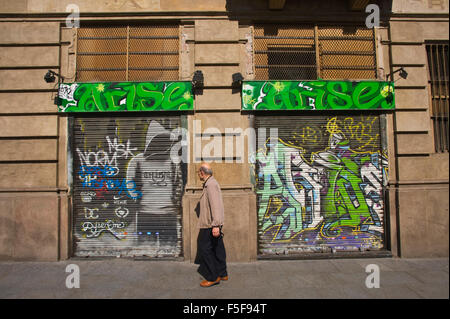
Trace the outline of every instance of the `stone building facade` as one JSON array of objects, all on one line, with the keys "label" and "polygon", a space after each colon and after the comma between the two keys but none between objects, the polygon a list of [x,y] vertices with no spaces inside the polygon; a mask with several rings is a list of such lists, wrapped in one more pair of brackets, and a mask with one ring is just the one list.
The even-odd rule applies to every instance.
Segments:
[{"label": "stone building facade", "polygon": [[[187,133],[183,139],[188,161],[176,167],[167,164],[168,176],[181,174],[170,188],[172,203],[178,212],[176,224],[177,249],[167,255],[194,262],[198,228],[196,206],[203,190],[196,173],[202,160],[211,160],[214,174],[222,187],[226,215],[225,240],[229,261],[254,261],[260,258],[308,258],[345,255],[351,246],[352,254],[409,257],[448,256],[448,196],[449,188],[448,117],[449,97],[448,78],[449,0],[391,0],[372,1],[379,9],[379,25],[373,29],[366,26],[368,1],[296,1],[254,0],[174,1],[169,0],[65,1],[0,0],[0,258],[11,260],[63,260],[73,257],[99,251],[105,254],[155,258],[167,256],[150,249],[124,251],[128,234],[133,236],[134,246],[153,247],[169,235],[170,218],[157,218],[163,230],[134,226],[147,220],[153,226],[151,207],[165,211],[164,195],[150,195],[145,203],[145,190],[129,178],[140,167],[143,175],[162,185],[161,172],[145,171],[149,137],[153,138],[151,118],[168,130],[181,125]],[[256,88],[259,80],[280,90],[278,80],[289,80],[282,85],[327,85],[343,94],[362,81],[373,83],[393,82],[395,100],[387,110],[361,110],[257,111],[245,109],[244,88]],[[187,88],[183,96],[192,108],[154,111],[149,104],[139,112],[63,112],[59,98],[76,99],[73,95],[62,96],[61,84],[96,83],[91,87],[94,104],[98,93],[108,103],[103,90],[112,82],[124,83],[119,88],[143,96],[163,81],[162,94],[175,82]],[[325,211],[330,203],[317,200],[319,195],[328,200],[330,184],[313,184],[337,170],[329,164],[314,166],[332,146],[330,141],[341,132],[350,140],[351,163],[361,163],[357,181],[342,175],[340,192],[334,185],[334,211]],[[255,128],[278,126],[282,142],[276,152],[285,158],[289,154],[294,172],[262,185],[269,152],[260,153],[245,139],[241,150],[236,141]],[[323,128],[321,145],[300,145],[298,135],[288,143],[289,127],[314,127]],[[119,184],[101,184],[108,196],[96,203],[100,190],[85,177],[91,173],[96,166],[96,178],[120,175]],[[377,131],[373,149],[367,150],[368,139],[356,142],[358,133],[374,140],[368,118]],[[344,200],[352,201],[353,210],[340,213],[341,223],[335,219]],[[57,72],[56,81],[47,83],[43,77],[49,69]],[[362,174],[363,161],[369,161],[378,170]],[[379,188],[371,194],[368,187],[370,176],[377,179]],[[107,167],[98,156],[101,149],[109,154]],[[203,86],[192,80],[199,69],[203,76]],[[126,197],[124,193],[135,187],[139,195]],[[112,217],[102,224],[98,222],[108,210]],[[269,93],[255,94],[253,105]],[[111,90],[111,101],[118,108],[124,100],[115,100]],[[348,189],[353,182],[362,188],[358,191]],[[224,152],[228,142],[234,146],[229,154]],[[122,164],[112,165],[115,160],[127,159]],[[277,196],[271,190],[283,187]],[[256,162],[248,159],[261,153]],[[365,50],[364,41],[371,45]]]}]

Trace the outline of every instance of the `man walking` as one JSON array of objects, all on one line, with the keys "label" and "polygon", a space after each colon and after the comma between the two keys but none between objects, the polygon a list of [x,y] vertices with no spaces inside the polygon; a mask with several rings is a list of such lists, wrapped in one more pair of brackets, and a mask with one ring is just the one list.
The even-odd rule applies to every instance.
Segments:
[{"label": "man walking", "polygon": [[198,250],[200,259],[199,261],[200,265],[197,271],[206,279],[199,284],[203,287],[209,287],[220,283],[221,280],[228,280],[226,265],[226,254],[223,239],[222,229],[224,220],[224,209],[220,186],[214,177],[210,166],[206,163],[202,163],[197,175],[203,183],[203,192],[200,199],[200,211],[198,224],[200,229],[199,231]]}]

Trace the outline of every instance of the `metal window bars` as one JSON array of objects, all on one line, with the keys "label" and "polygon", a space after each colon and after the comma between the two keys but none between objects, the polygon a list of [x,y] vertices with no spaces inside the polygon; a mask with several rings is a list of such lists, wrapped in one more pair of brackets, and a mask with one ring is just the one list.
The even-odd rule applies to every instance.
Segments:
[{"label": "metal window bars", "polygon": [[179,80],[179,25],[165,24],[163,25],[121,26],[103,27],[87,27],[78,29],[77,44],[77,81],[83,82],[106,81],[135,81],[158,80]]},{"label": "metal window bars", "polygon": [[314,26],[302,26],[294,27],[290,25],[266,24],[254,26],[255,79],[260,80],[278,79],[282,80],[297,79],[317,79]]},{"label": "metal window bars", "polygon": [[320,78],[325,79],[376,79],[377,75],[376,62],[375,37],[373,29],[368,29],[364,26],[291,25],[273,24],[259,24],[254,27],[255,80],[269,80],[273,79],[284,80],[308,80]]},{"label": "metal window bars", "polygon": [[449,67],[448,63],[449,59],[449,45],[447,41],[446,43],[439,43],[427,44],[426,47],[428,61],[429,81],[429,86],[431,94],[431,116],[433,124],[435,148],[436,152],[449,152],[449,126],[448,122],[449,118]]}]

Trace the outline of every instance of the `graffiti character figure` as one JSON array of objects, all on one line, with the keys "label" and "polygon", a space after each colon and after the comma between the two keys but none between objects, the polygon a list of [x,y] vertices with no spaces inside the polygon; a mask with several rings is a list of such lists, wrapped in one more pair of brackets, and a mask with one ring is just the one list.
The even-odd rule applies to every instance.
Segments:
[{"label": "graffiti character figure", "polygon": [[[322,152],[315,156],[314,164],[326,167],[328,171],[328,189],[324,199],[325,223],[322,234],[331,236],[340,234],[341,227],[350,227],[355,229],[368,231],[368,224],[374,224],[378,217],[373,217],[366,201],[366,196],[361,187],[368,184],[362,181],[360,165],[366,165],[366,161],[370,161],[370,153],[358,153],[351,150],[349,146],[349,142],[341,132],[331,134],[330,139],[330,146],[326,152]],[[381,196],[376,200],[380,201]]]},{"label": "graffiti character figure", "polygon": [[174,203],[175,194],[181,186],[181,177],[179,165],[172,162],[170,156],[170,151],[173,143],[171,135],[169,131],[156,121],[152,121],[149,126],[146,137],[146,146],[144,152],[137,155],[128,163],[126,182],[129,183],[134,182],[142,195],[139,199],[135,199],[140,203],[136,213],[136,230],[140,242],[147,241],[159,242],[161,246],[163,244],[171,246],[175,245],[177,238],[178,211],[179,203]]},{"label": "graffiti character figure", "polygon": [[[302,249],[316,246],[364,248],[369,247],[381,247],[384,232],[383,223],[383,181],[387,181],[387,156],[379,151],[377,129],[364,124],[373,122],[370,117],[359,122],[341,120],[336,117],[327,120],[323,136],[328,135],[328,143],[324,150],[319,142],[301,140],[297,138],[308,126],[294,127],[290,136],[269,140],[266,147],[257,151],[255,170],[255,190],[258,196],[259,231],[267,243],[280,244],[280,249]],[[269,251],[274,247],[269,245]]]}]

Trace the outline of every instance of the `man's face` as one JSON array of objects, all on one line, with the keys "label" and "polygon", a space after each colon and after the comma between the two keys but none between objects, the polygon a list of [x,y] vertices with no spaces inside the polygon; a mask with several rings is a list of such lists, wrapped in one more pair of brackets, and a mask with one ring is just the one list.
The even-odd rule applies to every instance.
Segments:
[{"label": "man's face", "polygon": [[198,169],[197,174],[198,172],[198,176],[200,180],[200,181],[204,181],[206,176],[204,172],[202,170]]}]

